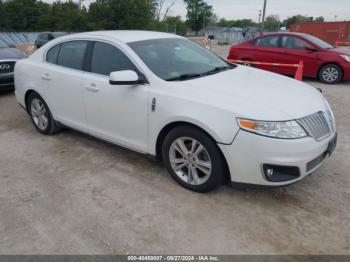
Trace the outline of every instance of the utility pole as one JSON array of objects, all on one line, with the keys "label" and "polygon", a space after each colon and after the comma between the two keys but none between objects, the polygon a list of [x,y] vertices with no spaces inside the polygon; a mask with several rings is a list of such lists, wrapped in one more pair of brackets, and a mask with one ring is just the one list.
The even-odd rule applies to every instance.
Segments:
[{"label": "utility pole", "polygon": [[259,13],[259,18],[258,23],[260,27],[261,21],[262,11],[260,8]]},{"label": "utility pole", "polygon": [[267,0],[264,0],[263,11],[262,21],[261,28],[261,33],[263,32],[264,28],[265,19],[266,15],[266,10]]}]

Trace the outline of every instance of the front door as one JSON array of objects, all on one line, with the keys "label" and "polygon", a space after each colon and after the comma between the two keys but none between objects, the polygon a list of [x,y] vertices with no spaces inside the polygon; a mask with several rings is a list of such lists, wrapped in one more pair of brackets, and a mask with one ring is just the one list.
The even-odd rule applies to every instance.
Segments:
[{"label": "front door", "polygon": [[[317,62],[318,56],[318,50],[310,50],[314,47],[307,42],[301,38],[297,36],[283,35],[285,36],[281,36],[281,51],[284,51],[281,55],[282,60],[287,64],[299,64],[300,61],[303,61],[304,67],[304,75],[306,76],[313,77],[317,76],[317,72],[318,66]],[[294,75],[297,69],[295,68],[284,68],[284,74],[290,75]]]},{"label": "front door", "polygon": [[92,42],[90,67],[83,80],[83,89],[86,112],[89,131],[93,135],[109,141],[115,143],[143,152],[147,152],[148,122],[148,96],[149,90],[147,85],[112,85],[108,82],[110,73],[115,71],[130,70],[139,71],[126,55],[117,47],[108,43],[100,42]]}]

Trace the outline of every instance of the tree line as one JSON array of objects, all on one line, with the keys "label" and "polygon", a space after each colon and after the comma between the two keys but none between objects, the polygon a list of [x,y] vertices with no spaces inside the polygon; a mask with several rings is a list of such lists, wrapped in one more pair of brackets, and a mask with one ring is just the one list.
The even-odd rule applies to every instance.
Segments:
[{"label": "tree line", "polygon": [[[227,20],[223,18],[219,20],[213,11],[213,7],[204,0],[183,0],[187,7],[187,13],[185,22],[180,16],[170,16],[172,6],[174,6],[175,0],[97,0],[93,2],[88,6],[78,4],[82,1],[74,0],[63,1],[57,0],[51,4],[43,2],[40,0],[0,0],[0,31],[61,31],[76,32],[96,30],[134,29],[173,32],[182,35],[186,34],[189,29],[197,33],[202,29],[209,26],[228,27],[259,27],[259,24],[250,19],[231,20]],[[292,23],[299,22],[315,22],[324,21],[323,17],[319,17],[315,18],[298,15],[289,18],[283,21],[279,19],[278,15],[271,15],[266,18],[265,27],[266,31],[274,31],[284,26],[288,28]]]},{"label": "tree line", "polygon": [[[324,17],[315,17],[317,18],[300,15],[296,15],[288,18],[282,21],[279,17],[278,15],[270,15],[266,17],[264,27],[266,31],[276,31],[283,27],[289,28],[291,24],[305,22],[322,22],[324,21]],[[254,27],[259,28],[260,24],[255,22],[251,19],[229,20],[222,18],[217,22],[217,26],[222,27],[229,27],[227,28],[236,27],[244,28],[247,27]]]},{"label": "tree line", "polygon": [[169,16],[157,17],[157,14],[162,14],[165,8],[171,8],[165,3],[170,0],[97,0],[93,2],[88,6],[83,5],[79,5],[79,1],[67,0],[69,1],[55,1],[51,4],[43,2],[39,0],[0,0],[0,31],[22,31],[26,32],[33,31],[61,31],[76,32],[96,30],[135,29],[146,30],[169,31],[175,31],[180,34],[185,34],[187,30],[187,26],[180,16]]}]

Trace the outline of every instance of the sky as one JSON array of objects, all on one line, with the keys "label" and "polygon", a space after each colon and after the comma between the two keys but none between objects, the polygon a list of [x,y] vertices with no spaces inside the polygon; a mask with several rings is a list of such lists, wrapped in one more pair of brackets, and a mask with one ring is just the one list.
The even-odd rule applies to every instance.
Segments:
[{"label": "sky", "polygon": [[[334,21],[350,20],[350,0],[274,0],[267,0],[267,15],[279,15],[281,20],[285,19],[296,14],[298,14],[316,17],[320,16],[324,16],[327,21]],[[221,18],[231,19],[235,20],[236,19],[249,18],[255,21],[258,21],[259,15],[259,11],[263,6],[263,0],[206,0],[208,4],[212,5],[216,14]],[[175,2],[174,6],[171,10],[170,15],[181,15],[184,19],[186,15],[186,7],[183,0],[166,0],[169,2]],[[87,5],[95,0],[85,0],[85,5]],[[46,2],[52,2],[55,0],[43,0]]]}]

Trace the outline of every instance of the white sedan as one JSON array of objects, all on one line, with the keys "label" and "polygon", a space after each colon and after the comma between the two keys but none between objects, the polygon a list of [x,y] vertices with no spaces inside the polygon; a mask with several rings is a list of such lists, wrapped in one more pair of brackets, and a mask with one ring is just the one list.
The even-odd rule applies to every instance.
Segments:
[{"label": "white sedan", "polygon": [[318,168],[335,149],[337,137],[334,116],[328,103],[319,91],[301,82],[282,76],[252,68],[230,64],[204,48],[186,39],[170,34],[140,31],[109,31],[83,33],[62,37],[48,43],[28,58],[17,63],[15,69],[16,96],[19,104],[23,106],[29,114],[36,129],[42,134],[52,135],[66,126],[102,139],[157,158],[163,161],[171,176],[184,187],[199,192],[206,192],[227,182],[272,186],[284,186],[298,181]]}]

